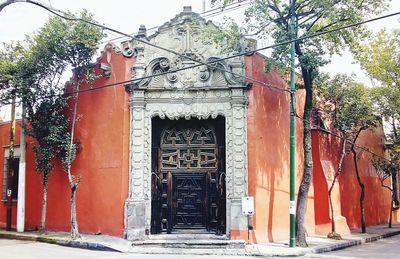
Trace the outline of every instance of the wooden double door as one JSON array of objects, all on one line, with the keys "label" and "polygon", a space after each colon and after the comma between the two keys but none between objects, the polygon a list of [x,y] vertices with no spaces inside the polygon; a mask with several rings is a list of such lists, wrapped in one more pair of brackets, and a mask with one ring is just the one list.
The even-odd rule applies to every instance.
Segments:
[{"label": "wooden double door", "polygon": [[153,132],[153,150],[152,159],[153,163],[152,184],[152,221],[151,232],[155,234],[164,232],[168,233],[183,232],[188,229],[213,232],[219,234],[225,233],[226,201],[224,163],[225,152],[223,122],[223,118],[215,120],[195,120],[174,122],[170,121],[153,120],[153,126],[159,126]]}]

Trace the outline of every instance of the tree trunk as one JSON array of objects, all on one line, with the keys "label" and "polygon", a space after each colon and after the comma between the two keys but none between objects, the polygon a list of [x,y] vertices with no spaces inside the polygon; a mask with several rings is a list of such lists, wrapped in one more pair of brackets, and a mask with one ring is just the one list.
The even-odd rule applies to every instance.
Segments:
[{"label": "tree trunk", "polygon": [[[394,202],[392,198],[391,200],[390,206],[390,210],[389,219],[388,228],[392,228],[392,220],[393,208],[392,210],[393,202]],[[393,198],[393,195],[392,196]]]},{"label": "tree trunk", "polygon": [[44,177],[43,182],[43,190],[42,207],[42,212],[41,219],[40,232],[44,233],[45,231],[46,218],[47,202],[47,197],[48,185],[48,181],[47,177],[43,176]]},{"label": "tree trunk", "polygon": [[[313,99],[312,74],[312,70],[306,68],[302,66],[301,68],[306,92],[305,102],[304,106],[303,123],[303,139],[304,161],[304,170],[302,178],[300,185],[297,199],[296,218],[296,242],[298,246],[303,247],[308,246],[306,240],[305,233],[306,235],[305,222],[305,215],[307,204],[307,198],[309,189],[311,184],[313,163],[312,158],[311,131],[311,113],[313,105],[312,101]],[[302,54],[298,41],[295,45],[296,50],[296,54],[301,58]]]},{"label": "tree trunk", "polygon": [[364,203],[365,193],[365,187],[363,182],[362,181],[360,176],[358,167],[357,154],[355,150],[354,144],[353,144],[351,149],[353,154],[353,159],[356,173],[357,179],[359,185],[361,190],[360,197],[360,201],[361,225],[362,233],[366,233],[365,213]]},{"label": "tree trunk", "polygon": [[77,220],[76,213],[76,196],[77,186],[73,187],[75,188],[71,188],[71,235],[72,239],[75,239],[79,237],[79,233]]},{"label": "tree trunk", "polygon": [[395,206],[399,206],[398,188],[398,177],[397,170],[394,170],[391,175],[392,185],[392,197],[393,203]]},{"label": "tree trunk", "polygon": [[330,205],[331,215],[331,229],[332,233],[336,233],[336,228],[334,218],[334,212],[332,199],[331,194],[338,176],[340,175],[342,170],[342,166],[345,154],[346,140],[343,140],[342,143],[342,147],[337,171],[334,177],[333,181],[329,189],[328,194],[329,201]]},{"label": "tree trunk", "polygon": [[76,178],[72,174],[71,170],[72,162],[72,152],[74,140],[74,133],[77,116],[78,103],[79,97],[79,90],[80,86],[79,84],[79,80],[76,81],[78,81],[76,89],[75,101],[74,105],[72,122],[71,129],[71,135],[70,133],[71,138],[69,147],[68,152],[68,160],[67,171],[68,179],[71,191],[71,201],[70,205],[71,213],[71,238],[74,239],[78,238],[79,236],[78,226],[76,214],[76,193],[78,185]]}]

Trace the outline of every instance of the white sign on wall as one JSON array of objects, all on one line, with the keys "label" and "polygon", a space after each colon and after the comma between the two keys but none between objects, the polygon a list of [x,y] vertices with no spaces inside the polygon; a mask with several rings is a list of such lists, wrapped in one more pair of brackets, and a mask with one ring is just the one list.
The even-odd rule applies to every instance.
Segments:
[{"label": "white sign on wall", "polygon": [[245,196],[247,197],[242,197],[242,215],[254,215],[254,197],[250,196]]}]

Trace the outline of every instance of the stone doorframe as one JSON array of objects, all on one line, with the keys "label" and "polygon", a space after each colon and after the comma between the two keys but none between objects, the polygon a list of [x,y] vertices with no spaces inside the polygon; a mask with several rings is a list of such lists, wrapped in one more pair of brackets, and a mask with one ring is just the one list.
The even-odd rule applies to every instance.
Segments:
[{"label": "stone doorframe", "polygon": [[[221,46],[203,42],[204,36],[200,34],[207,27],[216,27],[188,9],[184,11],[161,27],[154,35],[147,37],[145,28],[141,27],[138,36],[142,42],[130,41],[122,43],[122,54],[127,57],[135,56],[135,63],[132,68],[132,77],[135,81],[127,86],[130,96],[130,140],[129,195],[125,205],[125,237],[129,240],[143,239],[150,234],[151,220],[151,156],[152,118],[157,116],[162,119],[167,118],[174,120],[182,118],[189,120],[193,118],[204,119],[215,118],[219,116],[225,117],[226,169],[226,232],[228,236],[232,229],[247,229],[247,220],[241,211],[241,198],[247,195],[247,181],[248,177],[247,156],[247,84],[243,79],[245,72],[244,57],[238,57],[224,61],[217,59],[228,54],[222,54]],[[142,43],[146,41],[173,51],[166,51]],[[209,66],[196,66],[195,60],[213,63]]]},{"label": "stone doorframe", "polygon": [[[229,236],[230,229],[246,229],[246,218],[241,215],[241,197],[247,195],[247,127],[246,112],[247,100],[245,94],[245,89],[241,87],[236,89],[188,92],[171,91],[157,92],[138,90],[132,91],[130,99],[130,109],[131,125],[130,134],[131,138],[130,143],[129,195],[125,205],[125,238],[132,240],[143,239],[150,233],[151,221],[151,135],[152,131],[151,118],[157,116],[163,119],[167,118],[174,120],[181,118],[189,119],[194,118],[202,119],[215,118],[219,115],[225,117],[226,165],[226,232]],[[197,96],[194,103],[185,103],[192,99],[193,93]],[[180,95],[179,99],[171,99],[171,96]],[[163,97],[169,96],[167,103]]]}]

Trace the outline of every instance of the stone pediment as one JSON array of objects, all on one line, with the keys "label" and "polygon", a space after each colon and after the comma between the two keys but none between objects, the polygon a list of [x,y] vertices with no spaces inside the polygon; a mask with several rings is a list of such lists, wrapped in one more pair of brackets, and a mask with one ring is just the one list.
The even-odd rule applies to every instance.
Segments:
[{"label": "stone pediment", "polygon": [[[186,89],[245,87],[244,72],[244,62],[243,57],[239,57],[222,61],[218,60],[234,53],[224,53],[224,48],[211,40],[207,40],[207,32],[215,30],[216,26],[210,22],[208,22],[197,14],[193,12],[188,7],[182,12],[168,22],[161,26],[155,34],[147,37],[145,28],[141,27],[138,37],[141,41],[145,41],[151,44],[148,44],[135,40],[122,43],[122,53],[126,56],[136,56],[136,61],[132,69],[132,79],[139,79],[128,86],[130,90],[137,89]],[[210,65],[203,65],[210,62],[215,62]],[[165,49],[158,48],[154,46],[158,46]]]}]

